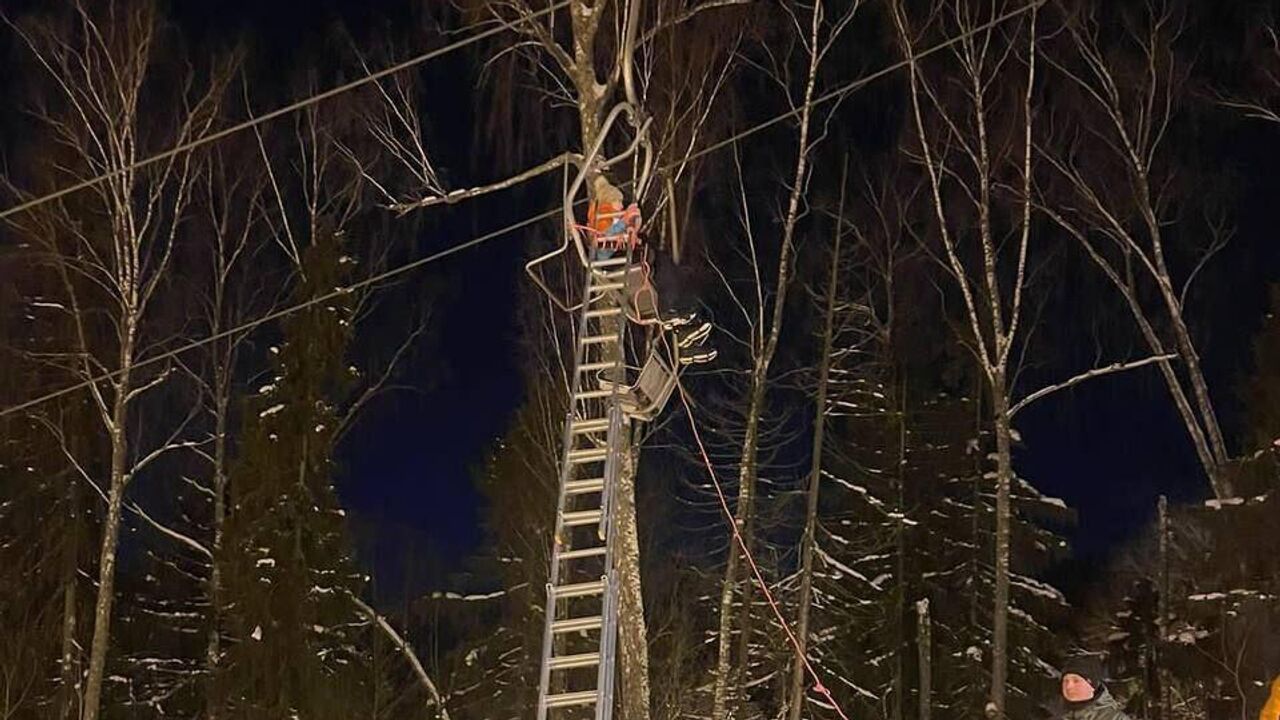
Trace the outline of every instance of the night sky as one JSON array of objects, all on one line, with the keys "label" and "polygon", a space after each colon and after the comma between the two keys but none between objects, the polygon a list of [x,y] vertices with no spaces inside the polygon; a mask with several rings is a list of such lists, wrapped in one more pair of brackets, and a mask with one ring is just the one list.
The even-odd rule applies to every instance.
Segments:
[{"label": "night sky", "polygon": [[[482,540],[480,502],[471,488],[471,475],[522,399],[513,313],[527,233],[517,232],[412,275],[385,298],[365,341],[396,337],[406,327],[403,309],[416,307],[414,294],[435,293],[433,329],[421,338],[400,380],[416,388],[387,398],[371,408],[342,449],[340,491],[352,510],[362,553],[388,585],[400,585],[406,557],[421,567],[412,584],[439,585]],[[1207,493],[1198,464],[1156,372],[1142,371],[1092,382],[1032,406],[1019,420],[1023,440],[1016,457],[1016,468],[1045,492],[1062,498],[1079,512],[1079,525],[1069,534],[1079,556],[1056,578],[1071,590],[1152,514],[1158,494],[1189,501]],[[1274,168],[1280,167],[1280,133],[1265,124],[1208,118],[1203,125],[1206,150],[1233,181],[1229,215],[1238,225],[1235,239],[1200,277],[1190,299],[1200,346],[1230,443],[1238,427],[1238,386],[1249,360],[1249,339],[1261,322],[1267,283],[1280,278],[1280,248],[1273,238]],[[309,2],[305,13],[287,2],[182,0],[173,4],[194,39],[212,43],[247,32],[259,57],[285,64],[314,52],[330,21],[341,18],[358,38],[380,30],[388,20],[402,30],[421,21],[403,0]],[[434,103],[453,106],[444,111],[428,109],[436,156],[452,188],[497,177],[472,121],[481,99],[475,91],[475,56],[457,52],[428,67],[424,77]],[[1052,360],[1028,373],[1033,379],[1065,378],[1096,361],[1091,334],[1104,337],[1103,361],[1139,357],[1142,348],[1108,342],[1107,335],[1130,334],[1131,321],[1117,302],[1080,308],[1069,290],[1085,280],[1068,276],[1051,296],[1034,341],[1052,348]],[[413,245],[398,250],[404,259],[415,258],[546,209],[552,198],[534,186],[508,192],[489,200],[429,212]],[[1226,43],[1238,28],[1212,29]]]},{"label": "night sky", "polygon": [[[361,558],[375,570],[379,594],[418,591],[443,583],[482,539],[480,501],[470,481],[490,445],[504,433],[510,412],[521,402],[513,308],[526,235],[515,233],[406,276],[403,282],[387,291],[357,341],[368,346],[399,344],[424,304],[431,304],[429,327],[404,362],[396,384],[412,387],[387,394],[369,406],[339,450],[339,492],[348,506]],[[187,2],[176,3],[183,24],[193,36],[212,44],[247,35],[254,61],[268,67],[293,67],[327,48],[335,24],[341,22],[358,42],[383,34],[421,52],[425,35],[435,47],[449,40],[430,30],[439,18],[454,27],[457,19],[444,3],[407,3],[402,0],[322,1],[307,4],[306,13],[289,3],[239,1]],[[432,155],[451,188],[495,179],[474,133],[474,112],[480,101],[474,86],[474,57],[457,51],[423,66],[422,80],[435,102],[448,106],[444,111],[427,110]],[[552,200],[533,186],[414,218],[420,227],[410,243],[396,249],[392,262],[405,262],[512,223],[546,209]]]}]

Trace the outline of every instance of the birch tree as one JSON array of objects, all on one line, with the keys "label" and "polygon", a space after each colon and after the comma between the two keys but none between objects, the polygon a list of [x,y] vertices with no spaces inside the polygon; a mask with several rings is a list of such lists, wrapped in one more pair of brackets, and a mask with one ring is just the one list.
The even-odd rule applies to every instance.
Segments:
[{"label": "birch tree", "polygon": [[[1014,382],[1017,359],[1025,354],[1024,324],[1034,212],[1033,173],[1039,158],[1035,113],[1039,47],[1037,32],[1038,6],[997,3],[984,10],[958,3],[943,7],[916,28],[901,3],[893,6],[893,19],[908,62],[910,111],[917,147],[911,151],[927,176],[940,262],[960,295],[963,317],[961,339],[973,355],[985,388],[994,438],[994,577],[992,589],[990,683],[986,712],[991,717],[1005,717],[1008,684],[1012,535],[1015,490],[1031,488],[1015,476],[1012,465],[1013,417],[1024,407],[1056,392],[1100,376],[1166,362],[1172,357],[1153,346],[1153,356],[1094,368],[1017,398]],[[954,73],[939,80],[923,69],[915,50],[933,28],[955,39],[948,61]],[[1052,217],[1054,209],[1039,207]]]},{"label": "birch tree", "polygon": [[[1009,363],[1019,323],[1031,225],[1029,192],[1024,190],[1019,214],[1015,205],[1013,225],[1016,259],[1011,289],[1002,291],[1000,276],[1000,229],[993,226],[995,174],[1012,158],[992,155],[1002,149],[991,133],[994,83],[1010,61],[1012,47],[1026,47],[1023,87],[1021,162],[1012,159],[1024,186],[1031,184],[1032,136],[1031,102],[1035,68],[1035,10],[1017,35],[990,28],[977,32],[981,17],[976,9],[959,4],[939,10],[957,32],[965,34],[953,52],[965,86],[959,111],[946,109],[933,85],[923,78],[915,57],[917,40],[901,4],[893,5],[894,20],[909,64],[911,108],[921,161],[928,174],[938,233],[946,258],[946,267],[962,295],[975,358],[986,381],[995,429],[997,457],[995,563],[990,695],[986,710],[989,717],[1005,717],[1008,630],[1010,493],[1012,476]],[[975,227],[956,228],[952,206],[967,201],[964,216],[976,219]],[[926,132],[925,113],[926,102],[942,127],[940,137]],[[976,259],[958,246],[965,240],[976,241],[980,249]],[[954,179],[961,191],[958,197],[943,185]],[[959,148],[960,160],[949,157],[952,143]],[[1002,54],[992,45],[1010,48]],[[994,5],[996,13],[1005,6]]]},{"label": "birch tree", "polygon": [[[1054,76],[1074,90],[1069,135],[1059,151],[1044,153],[1051,176],[1066,188],[1066,196],[1046,202],[1046,214],[1074,240],[1118,292],[1152,355],[1173,355],[1157,366],[1214,494],[1221,499],[1234,493],[1226,468],[1231,458],[1217,415],[1188,316],[1188,294],[1197,275],[1229,239],[1230,233],[1216,223],[1208,223],[1208,241],[1187,253],[1188,242],[1170,229],[1177,209],[1172,180],[1175,160],[1166,136],[1182,107],[1187,71],[1174,49],[1184,26],[1179,13],[1170,3],[1152,2],[1116,21],[1103,18],[1107,11],[1093,6],[1077,8],[1066,21],[1064,50],[1046,56]],[[1174,274],[1185,255],[1192,255],[1189,272]],[[1118,26],[1120,33],[1103,32]]]},{"label": "birch tree", "polygon": [[833,238],[832,256],[825,294],[825,307],[817,390],[815,402],[814,438],[806,501],[805,521],[801,541],[801,560],[796,631],[799,642],[796,658],[792,664],[788,714],[790,720],[799,720],[806,677],[803,660],[808,646],[815,537],[821,482],[822,455],[827,409],[827,396],[831,369],[838,276],[840,264],[847,165],[842,175],[840,200]]},{"label": "birch tree", "polygon": [[[97,591],[81,718],[95,720],[100,712],[103,681],[109,649],[120,525],[128,483],[161,455],[181,445],[185,423],[156,447],[141,447],[131,425],[138,421],[137,406],[170,377],[168,369],[134,366],[165,341],[152,322],[191,195],[198,160],[192,154],[180,155],[141,169],[133,164],[158,146],[167,147],[202,134],[210,126],[221,91],[221,79],[160,78],[153,64],[164,33],[155,8],[147,3],[110,3],[98,7],[77,2],[62,19],[49,18],[16,27],[52,90],[38,102],[37,117],[72,161],[55,174],[57,182],[74,182],[100,175],[108,176],[87,191],[87,200],[59,203],[49,219],[55,231],[40,236],[64,281],[63,299],[75,323],[76,343],[67,354],[79,378],[85,382],[111,450],[104,477],[98,477],[82,459],[70,458],[81,477],[106,505],[97,560]],[[170,93],[161,103],[155,93],[163,87]]]},{"label": "birch tree", "polygon": [[[794,156],[785,181],[776,241],[776,264],[771,273],[760,266],[754,212],[743,192],[740,216],[744,238],[749,248],[755,286],[749,303],[736,302],[748,330],[742,340],[747,348],[745,423],[737,464],[737,493],[733,522],[748,548],[753,547],[756,508],[760,422],[765,410],[770,373],[781,337],[788,291],[791,283],[798,229],[807,211],[805,201],[812,172],[812,157],[823,136],[825,113],[812,105],[819,91],[819,71],[829,52],[856,15],[860,2],[845,3],[828,18],[826,2],[787,4],[778,9],[792,34],[785,39],[784,52],[765,52],[759,62],[750,60],[759,72],[776,84],[786,106],[794,113]],[[738,545],[731,542],[720,590],[716,664],[713,674],[712,719],[723,720],[730,714],[730,690],[739,678],[745,658],[745,648],[751,636],[752,581],[741,582],[748,577]],[[734,665],[732,639],[736,631],[742,640],[737,669]],[[735,598],[741,592],[740,619],[734,620]]]},{"label": "birch tree", "polygon": [[[896,310],[896,281],[911,253],[903,226],[912,193],[901,189],[901,173],[875,166],[862,168],[862,179],[853,184],[855,200],[837,206],[826,296],[821,299],[823,326],[814,437],[810,460],[807,516],[802,538],[797,630],[800,647],[853,699],[851,711],[894,717],[906,680],[898,657],[903,627],[894,610],[908,591],[902,564],[907,557],[904,532],[909,522],[903,495],[906,445],[893,347]],[[797,719],[805,706],[805,668],[798,655],[791,662],[788,698],[789,716]],[[810,703],[809,713],[823,712],[822,703]],[[842,181],[841,197],[848,193]]]}]

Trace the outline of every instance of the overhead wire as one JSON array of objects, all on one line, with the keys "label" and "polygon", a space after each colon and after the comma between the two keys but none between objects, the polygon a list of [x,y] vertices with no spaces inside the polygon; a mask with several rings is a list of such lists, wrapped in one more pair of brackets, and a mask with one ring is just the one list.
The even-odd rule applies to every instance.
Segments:
[{"label": "overhead wire", "polygon": [[[350,284],[319,295],[291,306],[281,308],[222,331],[138,361],[131,365],[130,370],[136,370],[185,353],[217,340],[237,335],[274,320],[287,316],[311,306],[337,298],[359,289],[376,284],[479,245],[500,236],[553,217],[561,212],[560,207],[550,210],[404,264]],[[19,412],[122,374],[122,370],[116,370],[98,375],[11,407],[0,409],[0,417]]]},{"label": "overhead wire", "polygon": [[[552,209],[421,258],[387,270],[350,285],[271,312],[215,334],[187,343],[132,364],[130,369],[138,369],[187,352],[219,339],[235,335],[354,290],[380,282],[479,245],[506,234],[553,217],[562,212],[562,204]],[[813,99],[808,103],[749,128],[680,160],[665,164],[663,170],[720,149],[796,115],[807,106],[816,106],[851,92],[908,65],[1042,4],[1045,0],[1037,0],[1017,10],[1009,12],[915,54],[912,59],[897,62]],[[268,120],[398,71],[424,60],[424,55],[299,102],[233,128],[141,161],[129,166],[0,212],[0,219],[84,188],[132,168],[143,166],[204,143],[221,139],[231,133]],[[0,409],[0,417],[11,415],[119,375],[123,370],[109,371],[16,405]],[[450,46],[457,47],[482,37],[478,35]],[[564,0],[542,12],[567,5],[572,0]],[[432,51],[438,55],[446,51],[448,47]]]},{"label": "overhead wire", "polygon": [[916,53],[910,58],[899,61],[842,85],[788,111],[753,126],[691,154],[687,157],[664,165],[661,169],[665,171],[677,165],[721,149],[802,113],[805,109],[819,106],[853,92],[873,82],[972,36],[993,28],[1017,16],[1042,5],[1047,0],[1034,0],[1025,6],[1005,13],[982,24]]},{"label": "overhead wire", "polygon": [[545,8],[513,20],[499,23],[493,27],[436,49],[428,51],[378,71],[368,73],[357,79],[310,96],[229,127],[178,145],[159,153],[46,194],[28,200],[0,211],[0,221],[43,204],[88,188],[113,178],[179,155],[321,102],[437,58],[565,7],[573,0],[561,0]]}]

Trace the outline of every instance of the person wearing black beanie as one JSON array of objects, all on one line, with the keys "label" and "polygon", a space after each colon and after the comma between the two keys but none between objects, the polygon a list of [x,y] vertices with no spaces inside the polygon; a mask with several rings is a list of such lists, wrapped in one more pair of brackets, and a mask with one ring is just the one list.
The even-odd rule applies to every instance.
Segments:
[{"label": "person wearing black beanie", "polygon": [[1054,716],[1060,720],[1130,720],[1105,687],[1105,671],[1100,657],[1093,655],[1079,655],[1070,658],[1063,664],[1058,712]]}]

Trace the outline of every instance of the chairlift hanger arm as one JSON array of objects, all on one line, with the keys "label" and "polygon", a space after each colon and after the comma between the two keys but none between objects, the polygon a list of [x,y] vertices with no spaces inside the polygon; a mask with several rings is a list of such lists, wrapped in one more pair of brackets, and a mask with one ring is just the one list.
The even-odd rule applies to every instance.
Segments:
[{"label": "chairlift hanger arm", "polygon": [[638,111],[642,109],[634,79],[634,53],[640,12],[641,0],[627,0],[626,13],[622,40],[619,44],[617,59],[606,86],[606,93],[612,91],[621,80],[627,100]]}]

